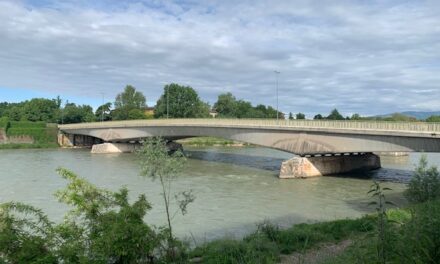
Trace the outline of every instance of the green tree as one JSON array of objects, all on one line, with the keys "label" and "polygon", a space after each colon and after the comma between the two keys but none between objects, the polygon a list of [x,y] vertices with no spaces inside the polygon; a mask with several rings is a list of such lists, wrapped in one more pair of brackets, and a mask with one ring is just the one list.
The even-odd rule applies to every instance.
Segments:
[{"label": "green tree", "polygon": [[301,113],[297,113],[296,115],[296,119],[305,119],[305,114]]},{"label": "green tree", "polygon": [[440,198],[440,174],[436,166],[428,167],[427,155],[423,155],[420,159],[419,163],[415,170],[414,174],[409,183],[408,188],[405,192],[407,199],[413,202],[424,202],[430,200],[434,200]]},{"label": "green tree", "polygon": [[[182,214],[186,214],[188,204],[194,201],[195,198],[191,190],[178,193],[173,193],[173,184],[177,176],[182,170],[186,163],[186,159],[181,151],[177,151],[172,153],[168,150],[166,142],[160,138],[153,138],[144,142],[143,146],[137,153],[140,158],[141,164],[141,175],[150,177],[154,180],[159,180],[162,188],[162,196],[165,208],[168,228],[168,249],[171,250],[167,253],[172,257],[176,255],[175,248],[177,241],[173,235],[172,221],[177,212],[180,210]],[[173,210],[172,207],[172,197],[174,197],[179,209]]]},{"label": "green tree", "polygon": [[209,106],[205,103],[201,101],[196,91],[192,87],[188,86],[182,86],[178,84],[172,83],[164,86],[164,92],[161,96],[157,102],[155,110],[155,118],[163,118],[167,117],[167,111],[170,118],[190,118],[209,117]]},{"label": "green tree", "polygon": [[56,113],[59,108],[56,99],[51,100],[42,98],[35,98],[25,103],[22,109],[22,120],[33,121],[56,122]]},{"label": "green tree", "polygon": [[425,120],[428,122],[440,122],[440,116],[433,115],[429,117]]},{"label": "green tree", "polygon": [[353,120],[361,120],[362,119],[360,115],[356,113],[352,115],[350,119]]},{"label": "green tree", "polygon": [[344,120],[345,118],[339,113],[337,109],[333,109],[330,114],[331,115],[327,116],[327,119],[332,120]]},{"label": "green tree", "polygon": [[220,117],[236,117],[237,115],[237,101],[235,97],[229,92],[228,93],[220,94],[218,97],[217,101],[214,105],[214,109],[216,110]]},{"label": "green tree", "polygon": [[146,119],[146,117],[143,111],[139,109],[131,109],[128,114],[128,115],[127,119],[131,120],[142,119]]},{"label": "green tree", "polygon": [[318,115],[315,115],[313,119],[315,120],[319,120],[324,119],[322,115],[320,114],[316,114]]},{"label": "green tree", "polygon": [[294,119],[292,112],[289,112],[289,118],[287,119],[292,120]]},{"label": "green tree", "polygon": [[87,105],[77,105],[73,103],[67,103],[62,111],[62,119],[64,124],[74,123],[91,122],[95,121],[95,116],[93,112],[93,108],[91,106]]},{"label": "green tree", "polygon": [[112,103],[109,102],[105,104],[100,106],[99,106],[95,112],[95,119],[98,120],[108,121],[112,119],[111,114],[111,109]]},{"label": "green tree", "polygon": [[131,110],[136,109],[143,110],[146,106],[146,99],[144,95],[140,92],[135,90],[137,89],[131,85],[127,85],[122,93],[118,94],[116,97],[114,105],[115,109],[111,113],[112,119],[117,120],[124,120],[129,119],[129,114]]}]

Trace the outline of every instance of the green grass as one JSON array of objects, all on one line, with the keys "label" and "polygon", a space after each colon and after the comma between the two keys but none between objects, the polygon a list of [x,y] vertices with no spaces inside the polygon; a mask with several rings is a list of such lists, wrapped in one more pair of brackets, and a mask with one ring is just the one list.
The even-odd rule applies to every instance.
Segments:
[{"label": "green grass", "polygon": [[311,224],[299,224],[287,229],[282,229],[269,223],[265,223],[259,226],[257,231],[239,241],[230,239],[218,240],[204,244],[194,249],[191,253],[191,257],[201,257],[204,263],[278,263],[281,254],[289,254],[295,252],[301,252],[323,243],[336,243],[345,239],[364,235],[375,230],[376,226],[376,218],[373,216],[367,216],[357,219],[347,219]]},{"label": "green grass", "polygon": [[7,144],[0,144],[0,149],[42,149],[53,148],[57,148],[60,146],[56,143],[41,143],[27,144],[13,143],[9,143]]},{"label": "green grass", "polygon": [[180,140],[179,141],[182,145],[191,146],[228,146],[236,144],[238,144],[249,145],[246,143],[237,142],[235,141],[221,138],[211,137],[193,137],[195,138],[191,138]]},{"label": "green grass", "polygon": [[58,146],[57,141],[57,127],[51,124],[47,124],[43,122],[16,121],[10,122],[3,118],[0,118],[0,127],[4,125],[3,129],[5,130],[8,137],[21,136],[29,136],[33,138],[34,142],[33,144],[17,143],[0,144],[0,149],[7,149],[30,148],[55,148]]}]

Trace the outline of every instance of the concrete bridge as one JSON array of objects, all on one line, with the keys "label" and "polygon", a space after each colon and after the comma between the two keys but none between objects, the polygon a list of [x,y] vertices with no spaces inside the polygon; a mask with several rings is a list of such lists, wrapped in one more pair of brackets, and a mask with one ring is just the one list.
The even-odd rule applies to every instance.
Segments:
[{"label": "concrete bridge", "polygon": [[[59,127],[64,139],[71,138],[75,139],[75,135],[80,135],[89,137],[84,141],[114,143],[113,148],[127,148],[117,143],[138,142],[148,137],[159,136],[169,140],[203,136],[212,136],[244,142],[289,152],[306,158],[296,158],[283,163],[281,170],[280,177],[302,177],[345,172],[357,169],[372,169],[380,167],[380,159],[372,152],[440,152],[440,123],[410,122],[356,121],[302,120],[269,120],[257,119],[253,120],[245,119],[161,119],[159,120],[141,120],[102,122],[61,125]],[[100,147],[108,148],[109,144]]]}]

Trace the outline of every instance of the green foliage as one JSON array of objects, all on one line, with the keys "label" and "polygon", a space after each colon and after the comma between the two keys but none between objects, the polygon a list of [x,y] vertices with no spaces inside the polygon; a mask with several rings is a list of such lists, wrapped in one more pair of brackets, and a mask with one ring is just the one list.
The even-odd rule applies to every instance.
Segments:
[{"label": "green foliage", "polygon": [[408,185],[408,189],[406,190],[405,195],[410,202],[423,202],[440,198],[440,174],[436,166],[428,167],[428,164],[426,155],[422,155],[420,159],[419,163],[415,170],[414,174],[410,181]]},{"label": "green foliage", "polygon": [[294,118],[292,112],[289,112],[288,120],[289,118],[289,120],[293,120]]},{"label": "green foliage", "polygon": [[[173,235],[172,226],[172,221],[177,212],[180,210],[183,215],[187,213],[187,206],[195,200],[195,196],[192,194],[192,190],[175,193],[173,191],[173,183],[180,172],[186,163],[186,159],[181,151],[176,151],[172,153],[168,150],[166,142],[160,138],[152,138],[145,141],[142,148],[137,153],[140,159],[141,169],[141,175],[150,177],[154,180],[159,180],[162,188],[162,194],[166,215],[168,227],[165,231],[168,234],[167,239],[166,254],[171,260],[175,260],[183,253],[179,242]],[[175,210],[171,209],[171,204],[173,195],[175,201],[179,208]]]},{"label": "green foliage", "polygon": [[136,88],[130,85],[127,85],[122,93],[118,94],[116,97],[115,104],[115,108],[117,109],[122,108],[133,109],[137,108],[138,109],[145,108],[146,106],[146,99],[144,95],[139,91],[136,91]]},{"label": "green foliage", "polygon": [[426,120],[426,122],[440,122],[440,116],[433,115],[433,116],[428,117]]},{"label": "green foliage", "polygon": [[263,238],[258,238],[256,239],[240,241],[232,240],[218,240],[207,244],[202,247],[199,247],[193,254],[193,255],[202,257],[202,263],[213,264],[222,263],[226,264],[243,263],[247,263],[251,264],[258,263],[278,263],[279,258],[279,254],[277,246],[275,243]]},{"label": "green foliage", "polygon": [[[255,107],[253,107],[251,103],[247,101],[242,100],[238,100],[230,93],[219,94],[217,102],[214,105],[214,109],[219,113],[219,117],[230,118],[277,118],[277,111],[273,107],[260,104]],[[283,119],[285,118],[282,113],[278,112],[278,116]]]},{"label": "green foliage", "polygon": [[91,106],[87,105],[77,105],[73,103],[67,103],[62,111],[61,116],[62,114],[61,122],[65,124],[75,123],[90,122],[96,121],[95,120],[95,116],[93,112],[93,108]]},{"label": "green foliage", "polygon": [[305,114],[301,113],[297,113],[296,115],[296,119],[305,119]]},{"label": "green foliage", "polygon": [[316,114],[318,115],[315,115],[313,119],[315,120],[319,120],[324,119],[322,115],[320,114]]},{"label": "green foliage", "polygon": [[1,128],[5,131],[7,131],[9,129],[10,125],[9,118],[5,116],[4,117],[0,117],[0,128]]},{"label": "green foliage", "polygon": [[31,206],[20,203],[9,202],[0,205],[0,263],[57,263],[55,255],[51,249],[55,246],[52,236],[52,224],[47,217],[42,211]]},{"label": "green foliage", "polygon": [[440,203],[439,199],[434,201],[430,201],[414,206],[411,211],[412,215],[411,220],[404,224],[399,232],[398,231],[399,238],[395,244],[395,255],[394,257],[395,263],[437,263],[440,259]]},{"label": "green foliage", "polygon": [[326,119],[333,120],[344,120],[345,118],[341,115],[337,109],[333,109],[329,115]]},{"label": "green foliage", "polygon": [[172,83],[164,86],[164,92],[161,96],[157,102],[155,112],[155,118],[167,118],[167,111],[170,118],[194,118],[209,117],[209,106],[205,103],[201,101],[196,91],[192,87],[188,86],[182,86],[178,84]]},{"label": "green foliage", "polygon": [[115,120],[140,119],[144,118],[140,114],[146,106],[146,99],[144,95],[140,91],[136,91],[136,88],[130,85],[127,85],[122,93],[117,95],[114,103],[115,109],[111,113],[112,119]]},{"label": "green foliage", "polygon": [[[55,146],[57,143],[57,127],[49,127],[43,122],[38,122],[16,121],[12,121],[8,130],[7,131],[7,136],[29,136],[33,138],[35,144],[29,146],[33,146],[40,145],[41,148],[46,145]],[[15,148],[20,148],[20,144],[16,144]],[[10,146],[6,148],[10,148],[13,146],[8,144]]]},{"label": "green foliage", "polygon": [[146,117],[144,113],[141,109],[131,109],[128,113],[128,118],[126,119],[132,120],[141,119],[145,119]]},{"label": "green foliage", "polygon": [[111,111],[111,109],[112,103],[109,102],[105,104],[100,106],[99,106],[95,112],[95,119],[98,121],[107,121],[112,120]]},{"label": "green foliage", "polygon": [[214,107],[221,117],[236,117],[237,109],[237,102],[236,98],[231,94],[233,93],[227,92],[229,93],[220,94],[218,97],[217,101],[214,105]]},{"label": "green foliage", "polygon": [[[393,210],[388,212],[388,221],[386,247],[386,263],[404,264],[407,263],[437,263],[440,258],[440,227],[440,200],[434,200],[414,205],[408,209],[404,210]],[[377,253],[377,250],[381,242],[374,236],[367,235],[359,239],[341,255],[330,259],[323,263],[384,263]],[[397,216],[397,219],[393,218]]]},{"label": "green foliage", "polygon": [[166,259],[166,256],[161,256],[165,232],[156,232],[143,221],[147,212],[151,207],[144,195],[140,195],[136,201],[130,204],[127,191],[124,187],[117,192],[100,189],[65,169],[59,169],[58,173],[68,181],[67,187],[56,194],[59,200],[73,208],[65,217],[64,223],[56,225],[48,220],[41,210],[19,203],[8,203],[0,205],[0,263],[151,263],[155,260]]}]

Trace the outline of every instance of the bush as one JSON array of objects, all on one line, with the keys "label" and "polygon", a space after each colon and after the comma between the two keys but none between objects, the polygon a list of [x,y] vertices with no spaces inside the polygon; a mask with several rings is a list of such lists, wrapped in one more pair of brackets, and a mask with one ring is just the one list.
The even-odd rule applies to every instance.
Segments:
[{"label": "bush", "polygon": [[399,239],[396,241],[400,242],[395,246],[396,250],[396,263],[437,263],[440,259],[440,200],[430,201],[415,206],[412,211],[413,216],[410,221],[402,226]]},{"label": "bush", "polygon": [[57,127],[47,127],[46,122],[38,122],[18,121],[14,121],[10,122],[10,126],[7,132],[7,136],[31,136],[34,140],[36,144],[57,144]]},{"label": "bush", "polygon": [[10,123],[8,117],[1,117],[0,120],[0,128],[2,128],[6,131],[7,131],[10,125]]},{"label": "bush", "polygon": [[418,165],[415,170],[414,174],[408,185],[408,189],[405,191],[405,195],[409,201],[414,202],[423,202],[436,199],[440,197],[440,174],[438,170],[435,166],[428,167],[428,164],[426,155],[422,155]]},{"label": "bush", "polygon": [[138,199],[130,204],[128,200],[128,191],[124,188],[116,192],[112,192],[97,188],[69,171],[62,169],[58,169],[59,174],[68,181],[67,187],[56,194],[60,201],[72,207],[72,211],[67,214],[63,223],[56,225],[48,220],[47,216],[39,210],[29,206],[17,203],[10,203],[2,204],[0,208],[0,263],[150,263],[155,259],[164,258],[160,254],[165,236],[163,231],[157,232],[144,222],[144,218],[147,212],[151,207],[144,195],[140,195]]}]

